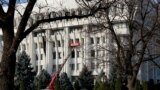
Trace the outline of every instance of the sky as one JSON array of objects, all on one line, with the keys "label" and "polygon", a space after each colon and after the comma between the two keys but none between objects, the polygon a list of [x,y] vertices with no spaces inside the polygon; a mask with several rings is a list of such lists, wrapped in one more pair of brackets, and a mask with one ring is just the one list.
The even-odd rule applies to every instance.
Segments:
[{"label": "sky", "polygon": [[[27,0],[17,0],[17,3],[22,3],[27,2]],[[10,0],[1,0],[0,3],[3,2],[8,2]]]},{"label": "sky", "polygon": [[[37,2],[35,6],[35,10],[34,8],[35,12],[37,10],[36,7],[43,6],[41,7],[46,6],[48,6],[46,8],[48,7],[49,11],[57,11],[65,9],[68,9],[77,8],[78,6],[75,1],[76,0],[37,0]],[[17,0],[18,8],[21,8],[19,10],[23,12],[21,9],[25,10],[24,9],[24,7],[28,4],[26,2],[29,0]],[[4,7],[3,7],[5,10],[6,11],[8,7],[6,6],[8,5],[4,5]],[[10,0],[0,0],[0,1],[4,1],[7,2]],[[45,11],[47,9],[43,9],[45,10],[41,10],[41,11]]]}]

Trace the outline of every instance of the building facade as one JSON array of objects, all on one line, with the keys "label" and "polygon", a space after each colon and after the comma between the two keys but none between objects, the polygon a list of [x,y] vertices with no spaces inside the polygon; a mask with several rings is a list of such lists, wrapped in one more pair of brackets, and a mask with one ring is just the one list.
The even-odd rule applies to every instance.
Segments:
[{"label": "building facade", "polygon": [[[67,59],[67,61],[64,66],[62,70],[62,72],[66,72],[70,78],[71,77],[78,76],[83,67],[83,64],[87,66],[89,70],[91,70],[93,75],[98,75],[103,70],[109,79],[111,69],[112,69],[110,61],[115,59],[114,58],[114,57],[110,51],[114,49],[116,50],[116,45],[114,41],[114,39],[109,31],[109,30],[103,28],[98,26],[95,20],[89,17],[89,18],[65,20],[57,21],[46,24],[46,23],[41,25],[35,30],[28,35],[20,44],[18,52],[25,51],[28,53],[31,58],[31,63],[38,75],[41,71],[43,69],[47,70],[50,74],[54,74],[56,72],[66,59]],[[124,7],[118,6],[118,9],[112,8],[111,9],[112,13],[111,17],[115,19],[114,28],[115,31],[120,40],[124,40],[124,43],[127,43],[126,38],[128,38],[129,34],[128,28],[127,24],[125,20],[123,20],[127,18],[116,17],[118,16],[112,17],[112,16],[117,15],[117,12],[113,12],[118,10],[118,14],[121,13],[125,14],[127,17]],[[145,64],[143,64],[141,68],[139,73],[138,78],[144,80],[149,80],[150,78],[155,79],[160,79],[158,75],[160,71],[154,65],[150,65],[153,66],[152,70],[149,68],[150,66],[148,62]],[[35,14],[39,16],[31,19],[38,19],[45,18],[45,15],[44,17],[36,13]],[[20,18],[16,17],[18,18],[15,18],[15,31],[16,29],[16,24]],[[40,14],[44,13],[44,11],[49,9],[44,9]],[[39,10],[35,10],[35,12],[37,11],[41,11]],[[156,49],[153,50],[154,53]],[[65,13],[61,13],[59,14],[63,14]],[[141,76],[144,75],[146,76]]]},{"label": "building facade", "polygon": [[[54,74],[63,63],[65,59],[68,59],[62,70],[62,72],[66,72],[70,76],[78,76],[80,71],[82,70],[83,65],[86,65],[89,69],[93,71],[93,75],[97,75],[99,74],[101,70],[105,71],[108,76],[109,74],[109,63],[106,62],[110,59],[108,52],[107,53],[106,48],[110,49],[110,45],[111,40],[109,39],[109,35],[106,30],[101,30],[101,32],[87,32],[92,29],[93,30],[97,28],[93,25],[90,25],[84,18],[83,20],[77,21],[70,21],[64,22],[66,21],[60,23],[61,25],[54,27],[54,24],[53,26],[46,29],[38,29],[34,31],[24,40],[22,42],[20,45],[20,49],[18,50],[22,51],[25,50],[29,55],[31,58],[31,62],[33,66],[37,72],[38,75],[42,69],[46,69],[50,74]],[[74,24],[69,24],[67,23],[71,23],[74,22]],[[87,22],[86,24],[83,22]],[[69,57],[69,58],[66,57],[70,56]]]}]

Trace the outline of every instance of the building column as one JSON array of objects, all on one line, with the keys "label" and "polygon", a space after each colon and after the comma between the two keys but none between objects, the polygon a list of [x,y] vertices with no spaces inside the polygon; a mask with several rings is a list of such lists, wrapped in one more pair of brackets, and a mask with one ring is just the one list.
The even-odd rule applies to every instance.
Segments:
[{"label": "building column", "polygon": [[59,68],[59,60],[58,49],[57,42],[57,38],[56,33],[54,36],[55,46],[56,58],[56,62],[55,60],[56,66],[56,72]]},{"label": "building column", "polygon": [[74,59],[75,68],[76,73],[77,71],[77,63],[78,65],[77,56],[77,48],[74,49],[75,53],[75,59],[74,57],[75,61]]},{"label": "building column", "polygon": [[31,67],[32,65],[34,72],[36,69],[36,47],[34,41],[34,33],[32,33],[34,32],[30,33],[29,38],[29,42],[28,40],[29,44],[28,43],[29,47],[28,45],[29,48],[27,49],[28,51],[28,53],[31,59],[30,64],[31,62]]},{"label": "building column", "polygon": [[[71,54],[71,48],[69,46],[69,39],[70,41],[69,34],[69,28],[67,27],[65,28],[64,29],[65,34],[64,47],[65,50],[64,51],[64,56],[65,58],[68,57],[69,54]],[[71,73],[70,62],[70,56],[64,66],[64,70],[65,70],[69,78],[70,76],[71,78]]]},{"label": "building column", "polygon": [[[90,54],[90,47],[89,49],[90,41],[90,36],[88,30],[89,30],[88,27],[90,26],[86,25],[85,25],[83,29],[87,32],[85,34],[85,38],[84,43],[85,41],[84,46],[84,60],[86,61],[82,61],[88,68],[88,70],[91,70],[91,60],[89,60]],[[83,69],[83,66],[82,67]]]},{"label": "building column", "polygon": [[38,64],[38,70],[37,75],[39,75],[41,71],[41,60],[40,56],[41,58],[41,53],[40,40],[40,36],[37,36],[37,50],[38,62],[37,60]]},{"label": "building column", "polygon": [[53,56],[52,52],[53,50],[53,46],[51,42],[50,43],[51,33],[50,35],[51,31],[49,30],[47,30],[46,33],[46,61],[45,65],[46,63],[46,68],[47,72],[51,75],[53,72],[52,73],[53,63]]}]

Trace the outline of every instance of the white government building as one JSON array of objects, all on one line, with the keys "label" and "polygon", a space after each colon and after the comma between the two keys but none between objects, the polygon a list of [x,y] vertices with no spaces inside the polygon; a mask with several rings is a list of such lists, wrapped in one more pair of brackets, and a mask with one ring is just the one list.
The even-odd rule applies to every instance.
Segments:
[{"label": "white government building", "polygon": [[[108,62],[108,61],[113,59],[113,57],[109,54],[109,50],[114,48],[114,46],[112,37],[108,30],[102,30],[98,27],[96,26],[95,22],[96,21],[91,18],[87,18],[89,19],[83,18],[85,19],[76,20],[78,19],[66,20],[59,21],[48,23],[50,24],[44,24],[40,26],[26,37],[21,43],[19,49],[20,52],[24,50],[28,53],[31,59],[31,61],[32,65],[37,72],[37,76],[41,71],[43,69],[47,70],[50,74],[54,74],[58,69],[65,59],[69,56],[68,60],[62,70],[62,72],[66,72],[70,78],[71,77],[78,76],[80,72],[82,69],[83,65],[87,65],[90,71],[91,70],[93,75],[98,75],[102,69],[109,78],[110,68],[111,68]],[[63,4],[65,9],[66,8],[73,9],[77,8],[77,6],[74,0],[40,0],[34,10],[35,12],[32,14],[37,14],[37,12],[43,13],[43,15],[47,9],[49,12],[53,10],[64,9],[60,6],[57,6],[53,7],[52,4],[57,5],[58,1],[64,2]],[[117,22],[114,27],[116,31],[116,33],[125,38],[128,34],[127,28],[128,28],[125,22]],[[157,68],[155,68],[151,71],[153,75],[149,76],[149,72],[144,80],[148,80],[149,78],[158,79],[158,73],[159,75]],[[19,12],[23,12],[23,9],[22,9],[25,5],[22,4],[18,6],[22,11]],[[19,17],[18,14],[15,20],[15,25],[18,21]],[[44,6],[47,5],[47,7],[40,9],[40,8]],[[37,19],[43,18],[41,17],[34,17]],[[89,32],[92,30],[94,32]]]},{"label": "white government building", "polygon": [[[20,48],[21,51],[25,50],[30,56],[32,65],[38,70],[38,74],[42,69],[45,69],[51,74],[57,70],[58,70],[58,68],[68,56],[70,56],[68,60],[63,69],[63,71],[67,72],[69,74],[77,76],[81,70],[83,66],[83,65],[87,65],[89,68],[93,70],[93,74],[97,75],[103,68],[108,74],[109,72],[109,68],[107,64],[107,60],[109,60],[109,57],[105,48],[109,48],[110,40],[112,39],[109,39],[109,35],[106,30],[104,30],[95,34],[95,32],[87,32],[88,30],[95,29],[96,27],[90,24],[88,20],[83,19],[78,21],[76,20],[58,22],[58,26],[57,24],[45,29],[38,28],[38,29],[34,31],[21,43]],[[102,59],[104,61],[103,65],[100,65],[101,67],[97,67],[100,66],[97,64],[102,63]],[[101,59],[99,63],[96,60]],[[126,34],[126,32],[123,33]]]},{"label": "white government building", "polygon": [[[44,24],[40,26],[35,30],[25,39],[21,42],[19,50],[21,51],[25,50],[29,55],[31,58],[31,62],[34,68],[37,72],[38,75],[42,69],[43,69],[47,70],[50,74],[54,74],[67,57],[70,56],[68,60],[62,70],[62,72],[66,72],[69,76],[78,76],[80,72],[82,69],[83,65],[85,65],[90,69],[88,70],[92,70],[93,75],[97,75],[103,70],[109,78],[110,66],[108,62],[112,58],[107,50],[114,47],[111,45],[113,41],[111,34],[107,31],[109,30],[104,30],[103,31],[101,27],[96,26],[95,21],[93,18],[83,18],[85,19],[80,19],[64,20],[60,21],[52,22],[49,24]],[[117,34],[123,35],[125,36],[128,34],[126,25],[123,21],[114,26],[117,28]],[[73,5],[73,9],[77,8],[76,3],[71,2],[76,6]],[[40,17],[36,17],[34,18],[39,19],[43,17],[44,16]],[[66,3],[71,3],[70,1],[74,1],[75,0],[70,0]],[[70,6],[65,6],[71,9],[70,4],[67,4]],[[93,32],[90,31],[92,30]]]}]

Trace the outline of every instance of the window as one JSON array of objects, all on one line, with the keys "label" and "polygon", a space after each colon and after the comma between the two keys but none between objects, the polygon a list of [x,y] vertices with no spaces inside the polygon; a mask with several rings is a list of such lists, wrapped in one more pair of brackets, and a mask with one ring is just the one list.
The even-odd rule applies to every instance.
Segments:
[{"label": "window", "polygon": [[53,42],[53,47],[55,47],[55,42],[53,40],[52,44]]},{"label": "window", "polygon": [[36,74],[38,71],[38,65],[36,65],[35,70]]},{"label": "window", "polygon": [[40,60],[43,60],[43,54],[40,55]]},{"label": "window", "polygon": [[81,39],[81,44],[84,44],[84,38]]},{"label": "window", "polygon": [[74,29],[72,28],[70,28],[69,33],[73,33]]},{"label": "window", "polygon": [[64,40],[62,40],[62,46],[64,46]]},{"label": "window", "polygon": [[43,66],[41,64],[40,66],[40,70],[42,70]]},{"label": "window", "polygon": [[52,70],[52,72],[55,72],[56,70],[56,65],[53,65]]},{"label": "window", "polygon": [[79,43],[79,39],[77,37],[76,42],[77,43]]},{"label": "window", "polygon": [[61,52],[58,52],[58,56],[60,60],[61,58]]},{"label": "window", "polygon": [[95,39],[91,38],[90,39],[91,44],[94,44],[94,40]]},{"label": "window", "polygon": [[97,38],[97,44],[101,43],[100,42],[100,38],[98,36]]},{"label": "window", "polygon": [[54,35],[55,32],[53,31],[51,31],[51,35]]},{"label": "window", "polygon": [[38,60],[38,56],[37,53],[35,57],[36,59],[37,60]]},{"label": "window", "polygon": [[56,52],[53,52],[53,59],[56,59]]},{"label": "window", "polygon": [[62,67],[62,64],[59,64],[58,67],[58,69]]},{"label": "window", "polygon": [[80,51],[77,51],[77,57],[81,57],[78,55],[80,55]]},{"label": "window", "polygon": [[74,64],[70,64],[70,66],[71,70],[75,70],[75,65]]},{"label": "window", "polygon": [[36,19],[36,20],[40,20],[43,19],[43,14],[37,14],[35,15]]},{"label": "window", "polygon": [[35,43],[35,49],[37,49],[37,43]]},{"label": "window", "polygon": [[61,44],[59,40],[57,42],[58,47],[61,47]]},{"label": "window", "polygon": [[95,63],[93,62],[91,62],[91,69],[95,69]]},{"label": "window", "polygon": [[73,39],[70,39],[70,43],[73,43]]},{"label": "window", "polygon": [[105,43],[105,37],[103,36],[102,38],[102,42]]},{"label": "window", "polygon": [[71,53],[71,58],[75,58],[75,52],[74,49]]},{"label": "window", "polygon": [[95,50],[91,50],[91,57],[95,57]]},{"label": "window", "polygon": [[80,64],[81,63],[77,63],[77,70],[79,70]]}]

